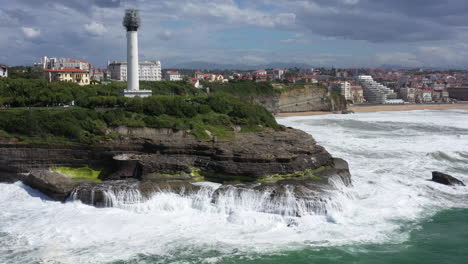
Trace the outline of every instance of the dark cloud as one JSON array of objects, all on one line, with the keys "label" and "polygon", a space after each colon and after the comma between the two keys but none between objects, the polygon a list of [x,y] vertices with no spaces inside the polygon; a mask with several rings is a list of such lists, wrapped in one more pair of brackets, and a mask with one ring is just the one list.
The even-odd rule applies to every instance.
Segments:
[{"label": "dark cloud", "polygon": [[0,27],[7,27],[32,24],[36,23],[37,19],[29,13],[21,9],[13,8],[15,9],[0,9]]},{"label": "dark cloud", "polygon": [[301,0],[283,0],[267,1],[290,10],[296,14],[296,26],[300,27],[320,35],[338,37],[357,40],[365,40],[373,42],[406,42],[429,41],[453,39],[460,33],[459,27],[468,27],[468,20],[464,17],[468,10],[468,3],[464,0],[378,0],[311,0],[307,1]]}]

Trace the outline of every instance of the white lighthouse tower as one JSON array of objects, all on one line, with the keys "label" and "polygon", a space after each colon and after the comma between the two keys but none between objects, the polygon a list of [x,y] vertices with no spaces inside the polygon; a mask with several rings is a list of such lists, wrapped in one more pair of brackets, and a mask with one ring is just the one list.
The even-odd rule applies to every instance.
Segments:
[{"label": "white lighthouse tower", "polygon": [[152,90],[139,90],[139,68],[138,45],[138,29],[141,24],[139,13],[137,9],[127,9],[124,17],[123,24],[127,31],[127,89],[122,91],[122,96],[129,97],[148,97],[152,95]]}]

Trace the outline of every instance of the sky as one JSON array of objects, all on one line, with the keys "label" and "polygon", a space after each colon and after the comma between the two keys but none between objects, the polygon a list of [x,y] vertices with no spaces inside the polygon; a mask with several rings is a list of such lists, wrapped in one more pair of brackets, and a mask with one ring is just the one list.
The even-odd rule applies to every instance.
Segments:
[{"label": "sky", "polygon": [[85,60],[104,68],[108,60],[124,61],[126,54],[126,42],[122,19],[126,8],[139,8],[143,24],[139,32],[140,60],[160,60],[164,68],[182,63],[198,61],[225,64],[262,65],[276,62],[291,63],[303,63],[319,67],[378,67],[384,65],[437,68],[468,68],[468,0],[0,0],[0,64],[15,65],[31,65],[43,56],[69,58]]}]

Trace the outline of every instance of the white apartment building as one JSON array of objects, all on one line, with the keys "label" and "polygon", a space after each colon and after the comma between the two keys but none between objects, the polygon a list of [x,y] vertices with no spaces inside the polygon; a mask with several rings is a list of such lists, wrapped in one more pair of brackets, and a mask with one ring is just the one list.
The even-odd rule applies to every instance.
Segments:
[{"label": "white apartment building", "polygon": [[413,103],[414,105],[416,98],[416,88],[411,88],[403,87],[405,88],[400,88],[399,94],[402,99],[409,103]]},{"label": "white apartment building", "polygon": [[333,85],[333,89],[338,92],[345,97],[346,100],[353,100],[353,97],[351,93],[351,83],[344,81],[345,82],[340,82],[336,83]]},{"label": "white apartment building", "polygon": [[165,75],[165,79],[168,81],[182,81],[183,79],[182,75],[178,72],[174,71],[167,71]]},{"label": "white apartment building", "polygon": [[273,69],[273,72],[272,70],[275,79],[282,79],[284,74],[285,74],[285,70],[281,69]]},{"label": "white apartment building", "polygon": [[[162,75],[161,65],[160,61],[143,61],[139,63],[139,81],[161,81]],[[127,62],[108,62],[108,74],[112,80],[127,81]]]},{"label": "white apartment building", "polygon": [[42,58],[41,59],[39,63],[35,63],[34,66],[41,69],[49,69],[53,70],[66,69],[77,69],[84,70],[89,72],[92,68],[92,64],[88,62],[80,60],[74,60],[67,58],[50,58],[46,56]]},{"label": "white apartment building", "polygon": [[[369,103],[374,104],[378,104],[395,103],[394,99],[396,99],[396,95],[393,90],[381,84],[380,84],[373,80],[372,76],[360,75],[358,79],[362,86],[365,98]],[[391,102],[387,101],[391,99]]]},{"label": "white apartment building", "polygon": [[5,65],[0,65],[0,77],[8,77],[8,67]]}]

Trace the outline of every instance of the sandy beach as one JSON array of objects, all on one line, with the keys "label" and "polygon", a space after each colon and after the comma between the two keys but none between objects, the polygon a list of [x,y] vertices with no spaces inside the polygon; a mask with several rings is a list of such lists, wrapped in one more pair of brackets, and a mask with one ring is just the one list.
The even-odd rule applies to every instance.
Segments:
[{"label": "sandy beach", "polygon": [[[365,105],[353,106],[349,107],[349,111],[360,112],[370,112],[393,111],[401,111],[424,110],[440,110],[461,109],[468,110],[468,104],[462,103],[457,104],[423,104],[401,105]],[[333,112],[324,112],[316,111],[314,112],[307,112],[285,113],[281,113],[274,115],[278,117],[297,116],[320,115],[333,114]]]}]

